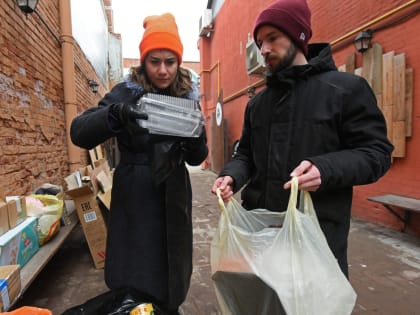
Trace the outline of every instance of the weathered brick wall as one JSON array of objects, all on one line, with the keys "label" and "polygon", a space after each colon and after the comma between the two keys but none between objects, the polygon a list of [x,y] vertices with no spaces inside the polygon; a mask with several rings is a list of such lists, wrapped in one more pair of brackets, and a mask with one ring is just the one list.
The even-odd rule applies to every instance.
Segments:
[{"label": "weathered brick wall", "polygon": [[[44,27],[36,14],[25,16],[13,1],[0,1],[0,18],[2,22],[0,60],[0,183],[8,193],[23,194],[46,182],[60,184],[68,169],[62,89],[61,58],[60,46]],[[58,2],[40,2],[39,11],[44,13],[44,19],[53,30],[58,30]]]},{"label": "weathered brick wall", "polygon": [[[64,178],[69,175],[68,154],[65,124],[65,114],[63,88],[62,58],[60,45],[35,13],[25,16],[13,1],[0,1],[0,19],[1,23],[0,42],[0,184],[8,194],[25,194],[45,183],[64,185]],[[84,58],[80,50],[76,50],[77,64],[75,70],[76,75],[77,103],[87,105],[96,103],[103,89],[96,96],[91,92],[87,84],[87,77],[97,80],[91,65]],[[54,34],[60,36],[59,1],[40,1],[37,7],[38,12]],[[86,152],[81,151],[82,161],[87,161]]]},{"label": "weathered brick wall", "polygon": [[[371,185],[356,187],[353,202],[353,215],[366,220],[398,229],[403,228],[403,223],[381,205],[372,203],[366,199],[370,196],[391,193],[420,198],[420,166],[419,162],[420,144],[419,132],[420,96],[420,87],[417,83],[420,66],[419,52],[420,48],[420,41],[416,40],[418,36],[415,31],[420,29],[420,18],[417,12],[420,4],[412,5],[396,13],[392,19],[378,19],[387,13],[411,1],[405,0],[347,1],[338,6],[334,2],[311,0],[309,2],[313,10],[313,23],[314,36],[313,41],[333,41],[347,33],[375,19],[379,21],[368,28],[379,29],[373,33],[372,42],[381,45],[384,53],[394,51],[396,55],[404,52],[406,59],[406,68],[412,68],[414,74],[413,91],[412,136],[406,139],[406,152],[405,157],[394,159],[391,167],[387,174],[376,183]],[[351,42],[356,35],[352,35],[347,41],[349,45],[340,47],[334,51],[334,58],[337,65],[344,64],[348,55],[356,51]],[[420,215],[413,214],[410,223],[405,230],[420,235]],[[356,53],[356,67],[363,67],[361,53]]]}]

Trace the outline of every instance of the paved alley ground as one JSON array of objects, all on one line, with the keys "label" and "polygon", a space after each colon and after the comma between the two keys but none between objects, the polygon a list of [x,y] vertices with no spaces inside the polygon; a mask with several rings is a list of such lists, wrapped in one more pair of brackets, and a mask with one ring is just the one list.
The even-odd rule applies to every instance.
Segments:
[{"label": "paved alley ground", "polygon": [[[407,315],[420,314],[420,238],[361,221],[352,220],[349,244],[350,281],[358,295],[353,315],[392,315],[396,314]],[[52,310],[54,315],[60,315],[63,311],[107,290],[104,284],[102,271],[94,268],[81,228],[78,226],[63,246],[26,292],[19,303],[21,305],[44,307]],[[190,168],[193,191],[194,255],[194,269],[189,294],[182,308],[184,315],[219,315],[220,311],[216,299],[211,278],[209,253],[212,236],[216,228],[220,212],[216,197],[209,192],[216,176],[212,171]],[[257,314],[242,314],[246,315],[259,315]]]}]

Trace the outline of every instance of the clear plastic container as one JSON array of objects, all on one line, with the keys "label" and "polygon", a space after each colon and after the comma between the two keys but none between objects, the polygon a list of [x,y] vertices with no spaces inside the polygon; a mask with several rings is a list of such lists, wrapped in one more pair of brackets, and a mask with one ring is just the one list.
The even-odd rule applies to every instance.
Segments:
[{"label": "clear plastic container", "polygon": [[154,134],[187,137],[199,137],[204,125],[204,121],[202,113],[195,101],[182,98],[168,96],[148,93],[139,100],[138,106],[140,110],[148,114],[148,120],[143,120],[139,119],[138,122],[140,126],[149,130],[149,133]]}]

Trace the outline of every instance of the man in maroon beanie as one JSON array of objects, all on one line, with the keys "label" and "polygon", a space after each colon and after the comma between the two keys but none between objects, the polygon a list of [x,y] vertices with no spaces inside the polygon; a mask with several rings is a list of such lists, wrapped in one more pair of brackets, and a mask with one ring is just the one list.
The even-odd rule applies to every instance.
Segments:
[{"label": "man in maroon beanie", "polygon": [[338,72],[333,60],[330,47],[327,43],[307,45],[311,35],[311,12],[305,0],[277,0],[258,14],[252,34],[266,63],[266,87],[250,100],[246,107],[242,134],[236,154],[225,166],[214,183],[211,191],[221,188],[223,200],[227,200],[245,185],[241,193],[243,206],[247,209],[265,208],[274,211],[286,211],[289,198],[290,177],[298,177],[299,189],[310,191],[320,224],[328,243],[344,274],[348,277],[347,247],[352,201],[353,186],[374,183],[389,169],[393,147],[387,138],[386,123],[370,87],[364,78],[348,73]]}]

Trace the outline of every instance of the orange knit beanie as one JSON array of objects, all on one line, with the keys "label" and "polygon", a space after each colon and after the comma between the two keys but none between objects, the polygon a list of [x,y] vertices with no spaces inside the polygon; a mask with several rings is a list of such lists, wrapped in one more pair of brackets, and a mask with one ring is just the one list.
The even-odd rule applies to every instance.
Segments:
[{"label": "orange knit beanie", "polygon": [[167,49],[173,51],[177,55],[179,64],[182,64],[183,46],[179,37],[178,28],[174,16],[170,13],[164,13],[166,14],[149,16],[144,19],[143,26],[145,30],[139,46],[141,61],[143,63],[145,58],[150,51],[156,49]]}]

